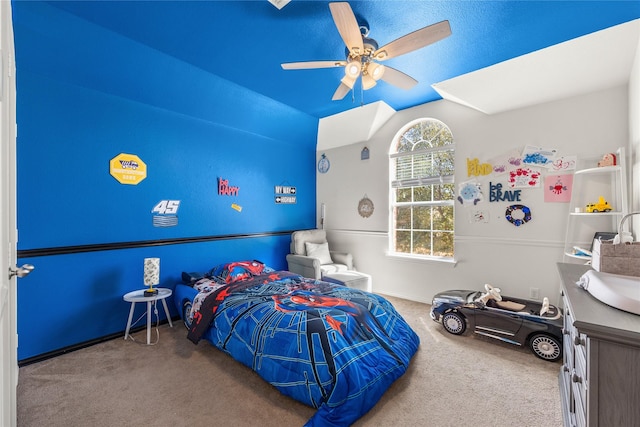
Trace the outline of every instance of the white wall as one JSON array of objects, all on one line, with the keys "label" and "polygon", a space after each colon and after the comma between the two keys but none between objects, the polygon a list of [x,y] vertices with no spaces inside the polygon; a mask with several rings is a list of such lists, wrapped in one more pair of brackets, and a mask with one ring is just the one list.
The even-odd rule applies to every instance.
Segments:
[{"label": "white wall", "polygon": [[[632,180],[630,188],[632,202],[630,209],[631,212],[640,212],[640,112],[640,39],[639,37],[635,58],[630,76],[629,85],[629,134],[630,132],[629,144],[634,155],[631,158],[631,168]],[[636,240],[640,240],[640,215],[635,215],[633,218],[633,228]]]},{"label": "white wall", "polygon": [[[333,249],[347,250],[353,253],[357,269],[373,275],[373,291],[429,303],[434,293],[451,288],[481,289],[485,282],[501,287],[505,295],[528,297],[532,286],[557,303],[559,286],[555,263],[562,260],[563,247],[568,203],[544,203],[541,190],[523,190],[523,203],[532,208],[533,220],[520,227],[515,227],[502,218],[508,202],[485,204],[491,215],[487,224],[470,223],[467,218],[468,210],[456,202],[456,265],[441,262],[408,260],[387,256],[388,202],[388,154],[393,137],[407,123],[417,118],[432,117],[441,120],[451,128],[456,144],[456,182],[467,181],[466,159],[488,160],[512,149],[520,150],[526,145],[556,148],[564,155],[574,154],[586,158],[597,158],[622,146],[626,146],[629,139],[629,89],[625,86],[528,108],[490,116],[444,100],[434,102],[398,112],[367,142],[332,149],[317,153],[319,158],[324,152],[331,163],[329,173],[317,175],[317,204],[326,206],[325,227]],[[358,201],[366,195],[374,202],[375,210],[370,218],[362,218],[357,211]],[[370,159],[360,161],[360,152],[366,146],[370,151]]]}]

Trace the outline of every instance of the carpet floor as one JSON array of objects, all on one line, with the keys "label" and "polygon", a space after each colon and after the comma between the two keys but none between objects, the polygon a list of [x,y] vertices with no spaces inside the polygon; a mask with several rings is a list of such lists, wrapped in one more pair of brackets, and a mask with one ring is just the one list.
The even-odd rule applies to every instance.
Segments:
[{"label": "carpet floor", "polygon": [[[20,368],[17,392],[18,427],[82,427],[142,426],[173,427],[213,425],[278,427],[301,426],[313,415],[314,410],[283,395],[247,368],[204,341],[195,346],[186,339],[187,332],[181,322],[174,322],[174,328],[165,323],[153,331],[152,339],[157,344],[146,346],[146,330],[133,333],[134,340],[115,339]],[[487,427],[508,426],[531,427],[562,427],[562,418],[557,377],[562,364],[539,360],[527,349],[509,345],[468,332],[462,336],[450,335],[429,318],[429,305],[391,297],[387,297],[420,336],[421,344],[405,375],[396,381],[372,410],[356,422],[353,426]]]}]

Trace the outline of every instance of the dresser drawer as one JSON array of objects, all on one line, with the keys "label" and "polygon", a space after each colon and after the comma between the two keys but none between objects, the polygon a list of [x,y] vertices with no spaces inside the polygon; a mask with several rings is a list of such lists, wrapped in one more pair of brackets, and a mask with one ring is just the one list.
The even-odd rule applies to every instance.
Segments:
[{"label": "dresser drawer", "polygon": [[575,358],[581,358],[582,360],[586,360],[587,349],[586,349],[588,337],[584,334],[580,334],[574,329],[571,337],[574,348]]},{"label": "dresser drawer", "polygon": [[570,334],[568,335],[563,335],[563,357],[564,365],[570,370],[568,371],[572,371],[574,366],[574,346],[572,342]]},{"label": "dresser drawer", "polygon": [[575,423],[576,427],[585,427],[587,426],[586,419],[586,413],[583,411],[578,411],[576,410],[574,415],[575,417]]},{"label": "dresser drawer", "polygon": [[571,311],[570,311],[568,302],[565,296],[562,298],[563,310],[564,327],[567,329],[573,328],[573,317]]},{"label": "dresser drawer", "polygon": [[585,388],[581,378],[574,372],[571,375],[571,388],[572,392],[573,404],[572,410],[574,414],[575,418],[576,426],[586,426],[586,415]]},{"label": "dresser drawer", "polygon": [[586,359],[580,355],[580,352],[576,352],[575,356],[574,369],[572,375],[571,381],[573,385],[574,394],[579,395],[580,399],[582,403],[583,411],[586,407],[587,394],[588,384],[588,379],[586,375]]}]

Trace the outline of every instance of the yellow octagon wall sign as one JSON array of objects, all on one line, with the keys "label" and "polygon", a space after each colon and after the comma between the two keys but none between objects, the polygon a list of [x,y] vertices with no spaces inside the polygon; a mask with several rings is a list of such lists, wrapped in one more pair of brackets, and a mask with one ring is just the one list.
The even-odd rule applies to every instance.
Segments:
[{"label": "yellow octagon wall sign", "polygon": [[137,155],[121,153],[110,161],[110,173],[116,180],[122,184],[136,185],[147,177],[147,166]]}]

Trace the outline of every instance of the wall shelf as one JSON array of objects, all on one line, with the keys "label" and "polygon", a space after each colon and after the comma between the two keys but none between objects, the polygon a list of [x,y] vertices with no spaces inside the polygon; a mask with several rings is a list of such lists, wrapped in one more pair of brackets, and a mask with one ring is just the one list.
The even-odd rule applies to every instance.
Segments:
[{"label": "wall shelf", "polygon": [[620,164],[615,166],[611,166],[597,167],[578,170],[574,172],[574,175],[591,174],[602,174],[618,172],[623,168]]},{"label": "wall shelf", "polygon": [[568,215],[574,216],[578,216],[593,217],[595,218],[599,216],[621,216],[624,214],[620,211],[612,211],[610,212],[588,213],[583,212],[575,213],[577,212],[572,212]]},{"label": "wall shelf", "polygon": [[591,256],[579,255],[569,252],[565,252],[565,256],[576,259],[580,259],[584,261],[590,261],[592,257]]},{"label": "wall shelf", "polygon": [[[617,232],[620,220],[628,213],[626,163],[624,148],[620,147],[616,152],[616,166],[591,167],[591,164],[597,164],[596,160],[590,161],[589,167],[579,169],[574,172],[573,186],[566,229],[564,258],[565,262],[580,260],[585,261],[590,261],[590,257],[575,255],[574,247],[590,250],[592,246],[594,235],[598,232]],[[584,212],[586,205],[597,201],[601,196],[609,202],[613,210],[608,212]]]}]

